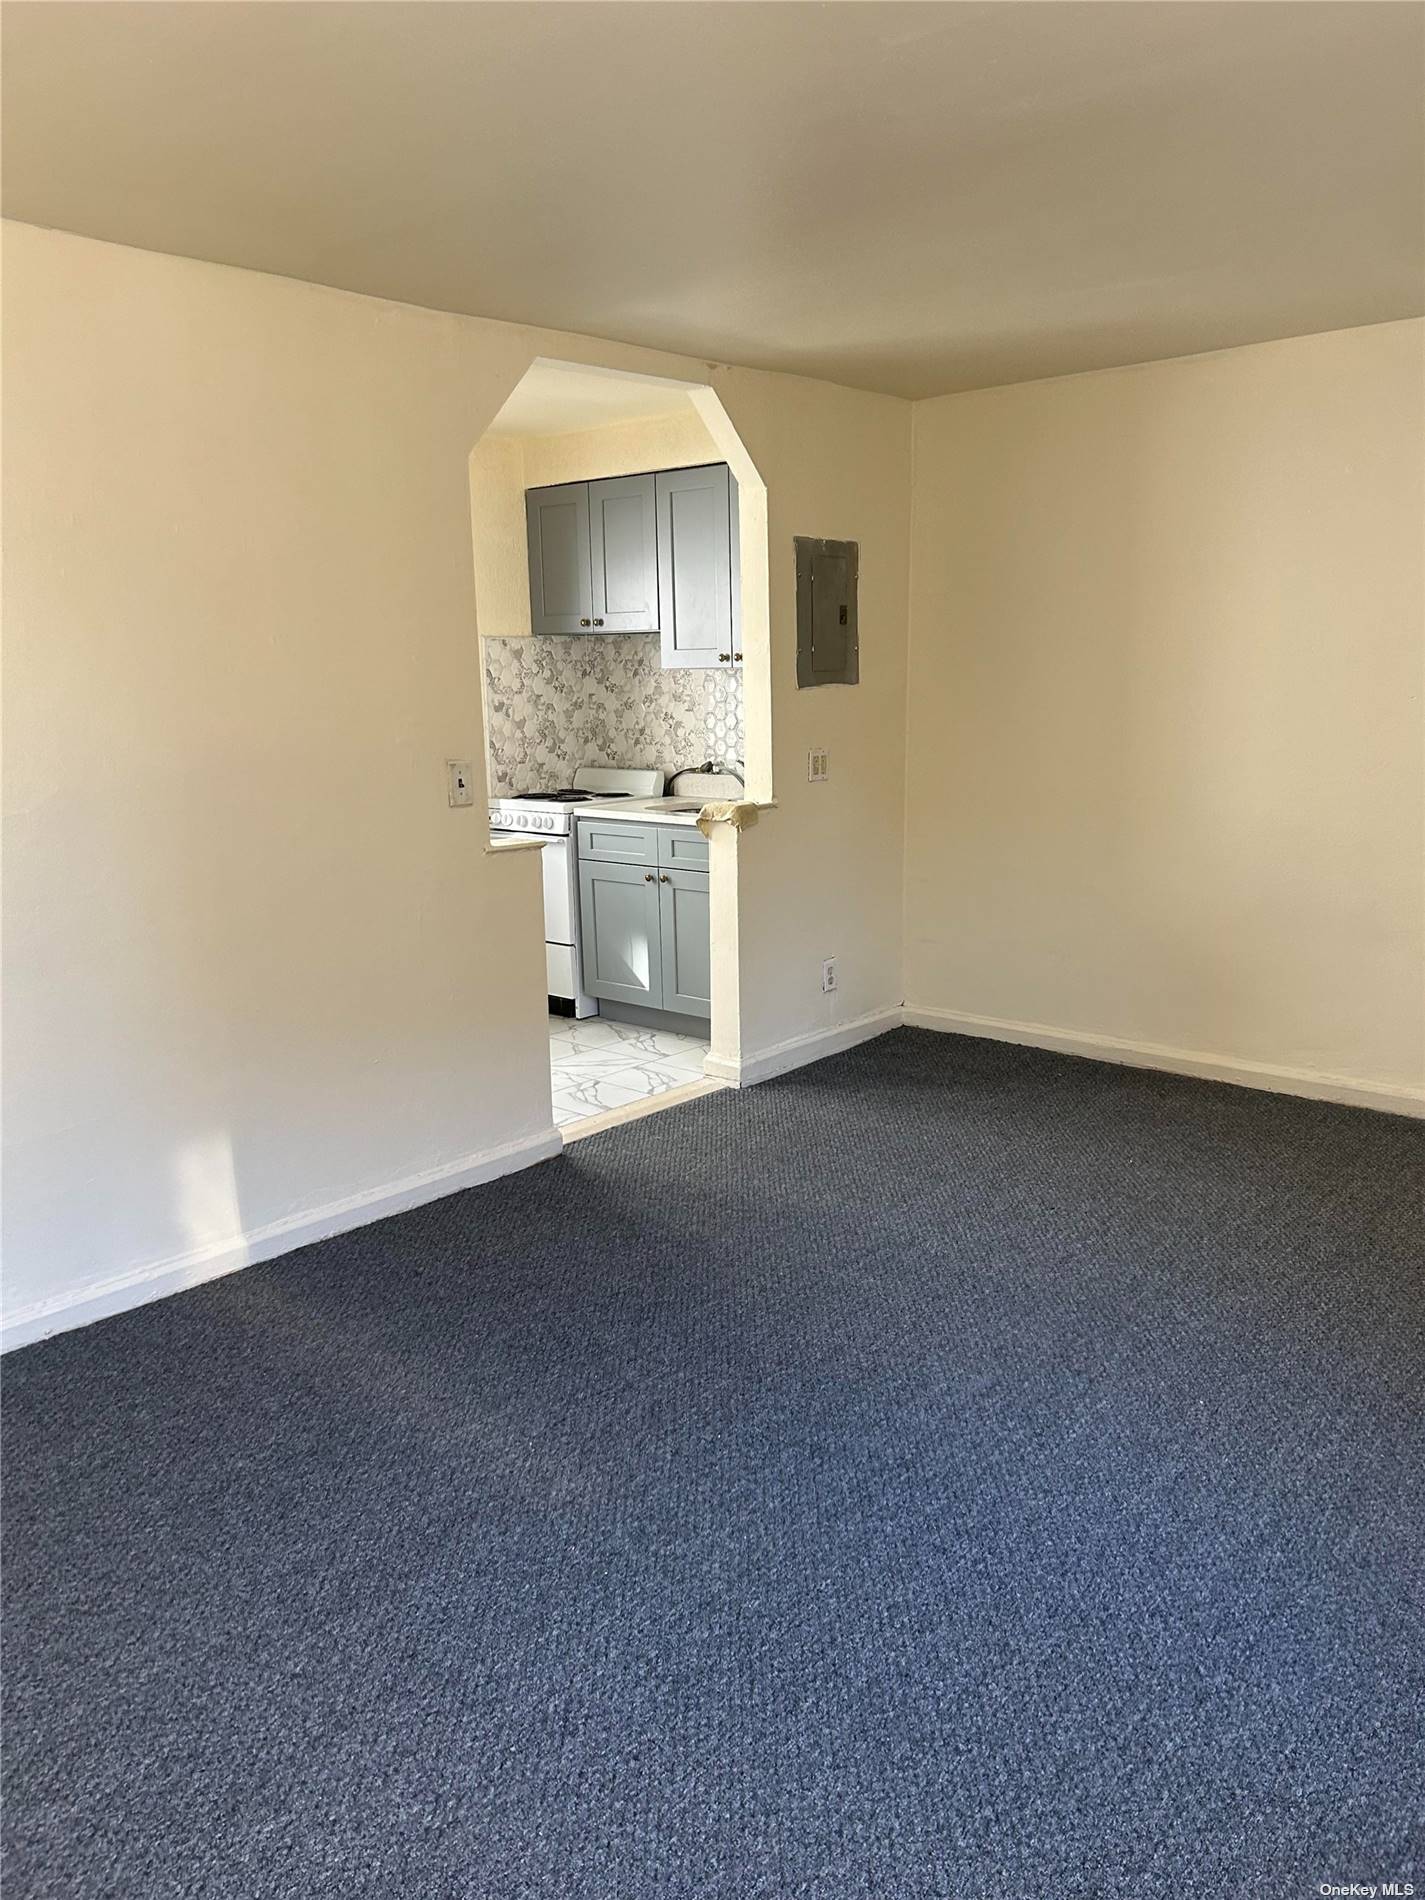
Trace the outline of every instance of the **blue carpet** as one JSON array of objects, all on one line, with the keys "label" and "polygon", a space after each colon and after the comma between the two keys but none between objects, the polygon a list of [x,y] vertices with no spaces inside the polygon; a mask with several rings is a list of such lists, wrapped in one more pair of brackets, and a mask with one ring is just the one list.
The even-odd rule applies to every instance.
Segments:
[{"label": "blue carpet", "polygon": [[578,1145],[561,1160],[42,1345],[5,1362],[5,1898],[412,1896],[414,1900],[1032,1899],[1316,1894],[1321,1883],[1425,1877],[1425,1344],[1419,1123],[907,1030],[781,1081],[700,1100]]}]

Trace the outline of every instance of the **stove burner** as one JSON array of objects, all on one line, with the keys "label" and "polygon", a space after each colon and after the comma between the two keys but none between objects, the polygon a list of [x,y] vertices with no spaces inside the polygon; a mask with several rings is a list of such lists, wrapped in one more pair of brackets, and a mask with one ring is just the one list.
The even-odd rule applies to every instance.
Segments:
[{"label": "stove burner", "polygon": [[629,793],[621,791],[597,792],[572,788],[563,788],[549,791],[528,792],[514,795],[516,800],[575,803],[629,797]]}]

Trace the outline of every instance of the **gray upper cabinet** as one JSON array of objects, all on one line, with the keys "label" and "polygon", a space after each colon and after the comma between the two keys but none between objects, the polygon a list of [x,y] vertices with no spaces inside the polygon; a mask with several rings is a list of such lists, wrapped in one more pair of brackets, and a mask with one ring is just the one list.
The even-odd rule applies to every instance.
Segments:
[{"label": "gray upper cabinet", "polygon": [[592,617],[594,628],[612,632],[657,632],[659,625],[659,581],[656,534],[655,477],[649,473],[598,481],[588,484]]},{"label": "gray upper cabinet", "polygon": [[530,582],[531,626],[534,634],[569,634],[591,629],[593,617],[590,553],[590,503],[588,483],[579,482],[528,491],[526,501]]},{"label": "gray upper cabinet", "polygon": [[726,464],[659,472],[656,477],[662,650],[664,668],[712,667],[729,662],[736,647],[732,561],[732,512],[735,507],[735,486]]},{"label": "gray upper cabinet", "polygon": [[737,486],[726,463],[528,490],[526,495],[532,631],[537,634],[660,632],[663,668],[714,667],[740,660],[740,560]]}]

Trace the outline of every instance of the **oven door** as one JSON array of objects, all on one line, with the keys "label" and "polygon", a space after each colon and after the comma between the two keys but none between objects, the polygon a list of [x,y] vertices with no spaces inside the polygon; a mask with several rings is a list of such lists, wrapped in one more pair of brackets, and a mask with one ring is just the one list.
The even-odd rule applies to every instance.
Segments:
[{"label": "oven door", "polygon": [[559,837],[546,841],[541,852],[546,942],[573,946],[576,939],[577,898],[572,873],[573,855],[569,838]]}]

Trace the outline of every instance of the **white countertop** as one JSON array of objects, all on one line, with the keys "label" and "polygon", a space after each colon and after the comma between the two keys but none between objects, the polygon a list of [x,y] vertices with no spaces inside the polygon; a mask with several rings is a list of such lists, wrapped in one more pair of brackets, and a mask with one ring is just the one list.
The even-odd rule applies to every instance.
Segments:
[{"label": "white countertop", "polygon": [[682,797],[642,798],[634,797],[608,800],[592,800],[576,807],[572,815],[577,819],[591,817],[695,827],[698,814],[707,801]]}]

